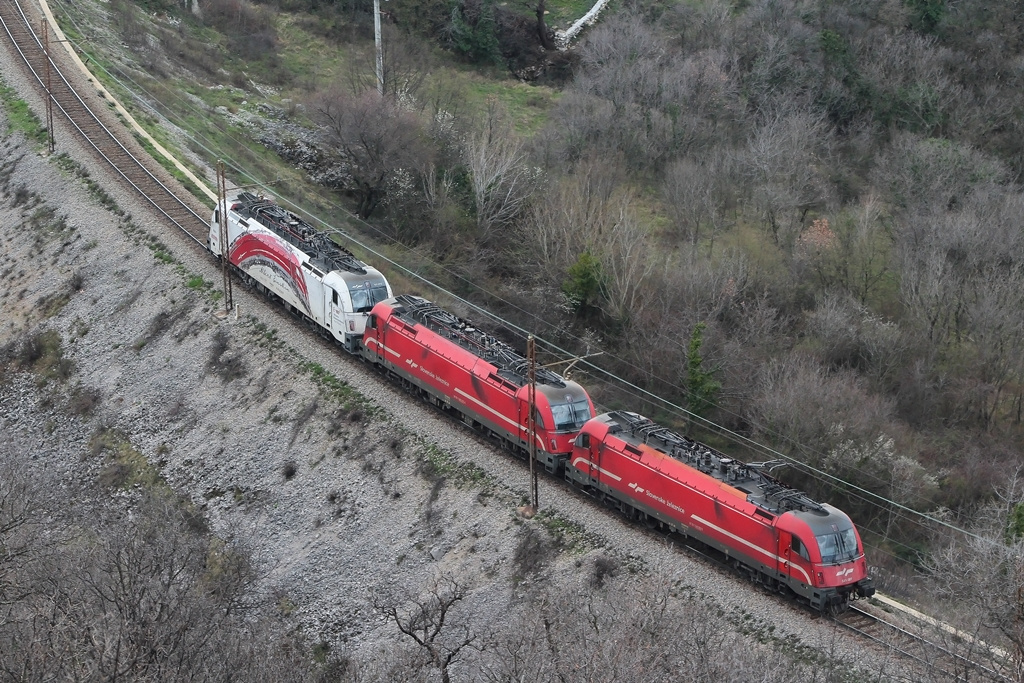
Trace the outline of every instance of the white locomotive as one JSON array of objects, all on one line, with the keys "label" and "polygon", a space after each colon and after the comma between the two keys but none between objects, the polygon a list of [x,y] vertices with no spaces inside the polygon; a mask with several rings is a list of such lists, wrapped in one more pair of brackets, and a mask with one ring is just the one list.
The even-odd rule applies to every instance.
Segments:
[{"label": "white locomotive", "polygon": [[[353,353],[358,352],[364,332],[367,315],[374,305],[393,296],[390,285],[380,272],[360,261],[350,252],[295,214],[267,199],[247,192],[241,192],[227,203],[227,251],[230,263],[246,281],[261,291],[276,296],[288,307],[309,319]],[[218,259],[223,256],[221,222],[218,208],[211,217],[208,247]]]}]

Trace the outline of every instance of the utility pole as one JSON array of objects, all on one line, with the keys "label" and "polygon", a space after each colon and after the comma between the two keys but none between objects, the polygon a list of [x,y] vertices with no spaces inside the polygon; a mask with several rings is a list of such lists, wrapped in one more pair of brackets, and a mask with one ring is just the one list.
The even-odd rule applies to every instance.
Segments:
[{"label": "utility pole", "polygon": [[48,141],[48,151],[51,155],[55,150],[55,143],[53,119],[53,99],[51,87],[51,61],[49,49],[48,24],[45,17],[41,22],[45,63],[46,112]]},{"label": "utility pole", "polygon": [[383,58],[380,13],[380,0],[374,0],[374,19],[375,41],[375,54],[377,86],[379,95],[383,97],[384,91]]},{"label": "utility pole", "polygon": [[535,339],[531,334],[527,341],[527,351],[529,387],[528,392],[529,404],[528,427],[530,444],[529,453],[532,495],[532,507],[535,514],[539,510],[538,489],[538,476],[536,462],[537,449],[536,444],[536,362]]},{"label": "utility pole", "polygon": [[225,169],[223,161],[218,161],[217,168],[218,198],[218,221],[221,263],[225,306],[224,313],[225,317],[228,315],[233,305],[232,296],[232,285],[229,270],[229,240],[227,202],[226,179]]}]

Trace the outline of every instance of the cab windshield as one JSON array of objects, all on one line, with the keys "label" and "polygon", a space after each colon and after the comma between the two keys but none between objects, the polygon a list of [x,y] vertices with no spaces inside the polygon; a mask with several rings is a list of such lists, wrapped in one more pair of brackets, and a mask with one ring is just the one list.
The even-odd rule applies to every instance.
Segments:
[{"label": "cab windshield", "polygon": [[573,431],[579,430],[588,419],[592,418],[589,402],[586,398],[566,403],[551,404],[554,424],[554,431],[558,432]]},{"label": "cab windshield", "polygon": [[367,281],[349,284],[349,290],[353,305],[353,311],[361,313],[370,311],[375,304],[388,298],[387,285],[382,279],[377,281]]},{"label": "cab windshield", "polygon": [[854,529],[851,527],[844,530],[822,535],[816,536],[821,554],[823,564],[839,564],[854,561],[860,554]]}]

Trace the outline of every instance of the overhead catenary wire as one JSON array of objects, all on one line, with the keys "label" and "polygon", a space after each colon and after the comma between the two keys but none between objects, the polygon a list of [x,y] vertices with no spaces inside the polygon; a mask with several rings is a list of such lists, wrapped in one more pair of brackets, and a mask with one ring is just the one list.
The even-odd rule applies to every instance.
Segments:
[{"label": "overhead catenary wire", "polygon": [[[896,511],[909,519],[940,526],[977,539],[982,538],[967,530],[852,483],[718,424],[586,360],[579,363],[596,376],[602,377],[628,395],[651,402],[674,414],[684,417],[754,452],[781,459],[819,480],[841,487],[845,492],[867,502],[885,507],[886,512]],[[306,208],[280,197],[280,202],[310,216],[323,227],[338,234],[398,271],[476,312],[505,326],[525,338],[530,337],[531,331],[499,316],[439,285],[420,273],[405,266],[364,241],[327,223]],[[92,65],[101,69],[144,108],[173,121],[178,115],[122,69],[118,69],[119,78],[103,67],[98,59],[90,58]],[[546,329],[551,329],[551,324],[531,311],[525,310],[443,266],[431,265],[507,307]],[[225,151],[205,136],[188,133],[184,133],[197,147],[206,151],[213,158],[224,155]],[[254,173],[228,160],[227,165],[241,178],[252,181],[246,184],[268,188],[271,182],[257,177]],[[350,220],[358,222],[371,232],[393,242],[376,227],[354,215],[344,207],[328,201],[330,207],[347,215]],[[538,335],[537,342],[553,353],[573,357],[573,352]],[[186,109],[198,115],[207,116],[207,112],[172,90],[171,95]],[[224,132],[234,144],[248,147],[250,142]],[[607,354],[622,365],[644,373],[641,369],[613,355]],[[816,452],[781,436],[779,441],[787,441],[809,453]],[[687,390],[672,383],[667,383],[681,395],[687,395]],[[89,56],[84,46],[72,41],[80,52]],[[780,435],[759,425],[760,433]],[[139,96],[138,91],[145,92],[151,99],[150,103]],[[870,472],[861,472],[871,478],[882,480]],[[715,406],[727,414],[736,415],[721,406]],[[572,336],[575,341],[583,343],[582,339]],[[411,252],[411,247],[400,245]],[[216,127],[224,129],[218,121]]]}]

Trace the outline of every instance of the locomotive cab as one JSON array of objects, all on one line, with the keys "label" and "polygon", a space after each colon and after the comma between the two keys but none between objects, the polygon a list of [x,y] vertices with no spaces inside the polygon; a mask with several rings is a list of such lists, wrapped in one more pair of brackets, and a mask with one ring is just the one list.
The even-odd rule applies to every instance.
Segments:
[{"label": "locomotive cab", "polygon": [[220,206],[212,214],[207,242],[209,250],[219,258],[227,257],[231,265],[245,281],[263,293],[281,300],[288,308],[312,321],[353,353],[359,352],[367,314],[375,304],[392,296],[391,289],[381,272],[359,260],[348,250],[298,215],[264,197],[240,191],[227,205],[223,216]]},{"label": "locomotive cab", "polygon": [[862,543],[856,528],[846,514],[827,504],[821,504],[821,510],[791,511],[781,516],[778,523],[779,541],[780,574],[788,576],[793,587],[810,599],[812,605],[819,608],[840,607],[850,600],[859,597],[869,597],[874,594],[873,582],[867,575],[867,568]]},{"label": "locomotive cab", "polygon": [[392,294],[390,287],[385,278],[377,270],[367,267],[365,274],[337,271],[331,274],[332,283],[326,277],[323,284],[332,286],[326,288],[323,325],[334,332],[336,337],[350,347],[351,351],[356,352],[364,335],[368,315],[376,303],[388,299]]},{"label": "locomotive cab", "polygon": [[[561,462],[573,448],[573,441],[585,423],[594,416],[594,405],[585,390],[575,382],[565,380],[563,387],[541,384],[537,385],[537,429],[542,449],[551,454],[558,454],[558,458],[551,458],[545,465],[549,471],[554,472],[561,466]],[[526,394],[525,389],[519,393]],[[526,406],[524,399],[524,411]],[[523,425],[526,419],[525,413]]]}]

